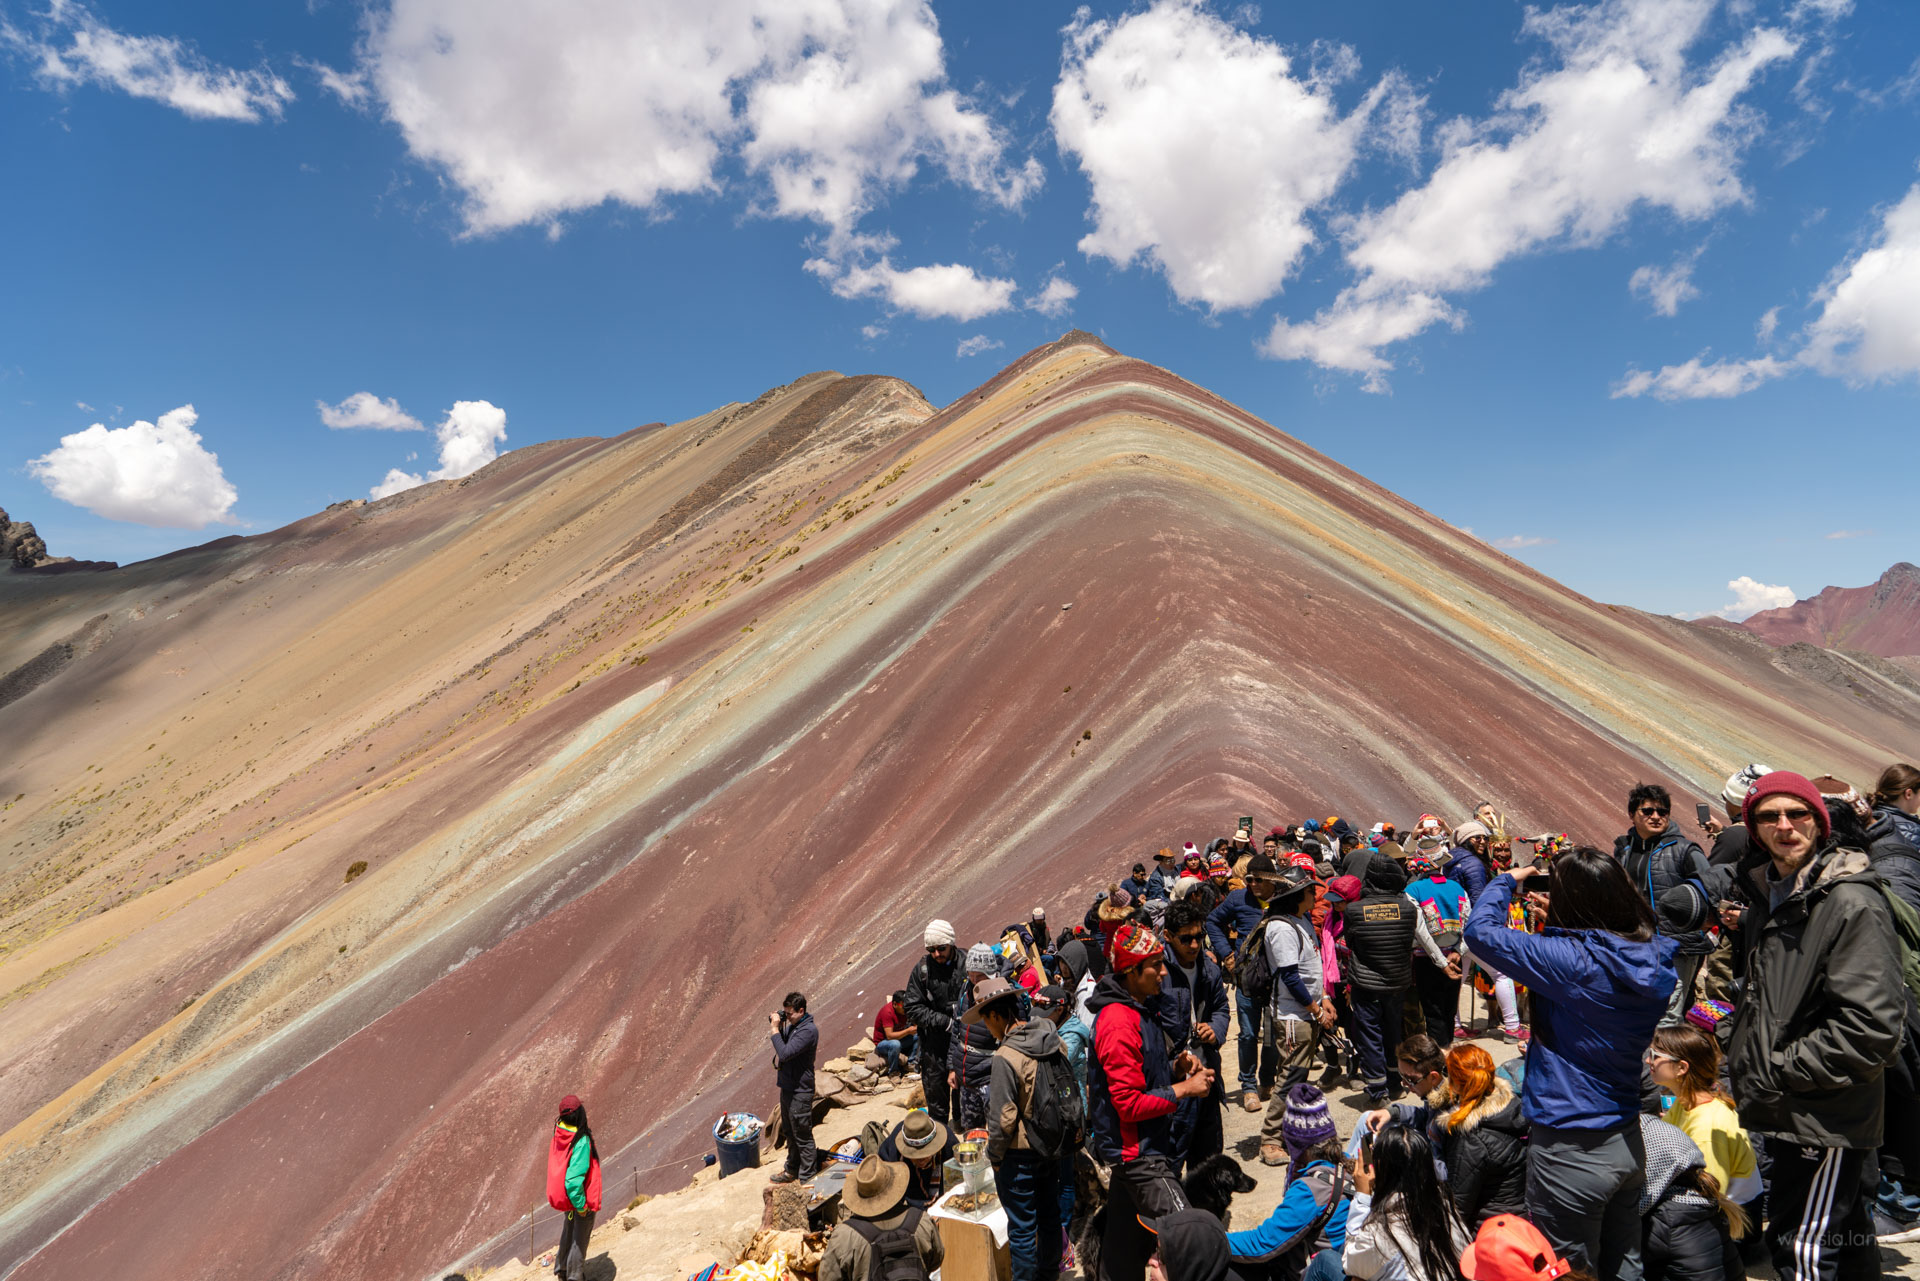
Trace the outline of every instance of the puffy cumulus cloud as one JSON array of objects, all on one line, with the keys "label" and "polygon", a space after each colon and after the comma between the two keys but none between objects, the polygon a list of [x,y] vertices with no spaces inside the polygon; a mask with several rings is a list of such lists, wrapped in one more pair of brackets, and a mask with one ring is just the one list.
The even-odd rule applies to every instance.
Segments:
[{"label": "puffy cumulus cloud", "polygon": [[363,82],[418,157],[442,169],[464,194],[467,225],[476,233],[541,222],[610,201],[653,210],[665,196],[718,191],[723,163],[736,155],[766,186],[766,210],[847,232],[886,190],[905,184],[925,163],[1003,206],[1018,205],[1042,181],[1038,162],[1011,163],[1004,137],[989,118],[945,84],[944,47],[928,0],[631,0],[553,0],[531,23],[514,0],[391,0],[372,14],[355,73],[338,76],[349,98]]},{"label": "puffy cumulus cloud", "polygon": [[1656,372],[1632,370],[1610,391],[1613,398],[1636,398],[1648,395],[1663,401],[1732,398],[1791,372],[1793,364],[1768,356],[1753,359],[1707,362],[1703,354],[1680,365],[1665,366]]},{"label": "puffy cumulus cloud", "polygon": [[1597,3],[1527,11],[1523,31],[1545,42],[1549,55],[1532,62],[1486,120],[1451,120],[1438,131],[1441,159],[1425,181],[1379,209],[1350,219],[1343,226],[1346,256],[1358,277],[1329,307],[1302,325],[1279,319],[1263,350],[1276,357],[1314,359],[1338,369],[1366,373],[1370,388],[1380,390],[1391,366],[1380,350],[1434,324],[1460,321],[1444,295],[1483,287],[1502,263],[1525,252],[1596,245],[1617,230],[1635,209],[1656,208],[1688,221],[1700,219],[1748,198],[1738,168],[1762,121],[1742,99],[1768,67],[1794,56],[1798,44],[1786,30],[1760,25],[1702,50],[1715,0],[1601,0]]},{"label": "puffy cumulus cloud", "polygon": [[983,276],[963,264],[930,265],[905,269],[895,268],[885,255],[870,263],[852,263],[825,256],[808,261],[807,269],[827,280],[834,293],[845,298],[879,298],[895,311],[904,311],[923,318],[945,318],[965,322],[1012,308],[1016,284],[1013,280]]},{"label": "puffy cumulus cloud", "polygon": [[402,409],[395,398],[382,399],[367,391],[359,391],[335,405],[316,400],[321,421],[330,429],[363,429],[409,431],[423,431],[425,425]]},{"label": "puffy cumulus cloud", "polygon": [[1765,584],[1749,576],[1741,576],[1727,582],[1727,588],[1735,594],[1735,600],[1722,608],[1704,613],[1682,614],[1684,618],[1716,617],[1734,621],[1741,621],[1762,610],[1782,608],[1793,604],[1797,598],[1790,587]]},{"label": "puffy cumulus cloud", "polygon": [[370,497],[377,500],[428,482],[462,478],[495,460],[507,436],[505,411],[485,400],[456,401],[436,429],[440,465],[423,476],[394,468],[370,491]]},{"label": "puffy cumulus cloud", "polygon": [[1070,312],[1073,300],[1078,296],[1078,288],[1061,275],[1055,274],[1031,297],[1026,300],[1025,307],[1049,318],[1058,318]]},{"label": "puffy cumulus cloud", "polygon": [[157,527],[199,529],[210,523],[236,523],[229,513],[239,495],[225,477],[215,454],[205,448],[196,432],[197,412],[190,404],[161,415],[157,423],[142,420],[114,430],[98,423],[62,438],[57,449],[27,462],[27,468],[55,497],[108,519]]},{"label": "puffy cumulus cloud", "polygon": [[1062,73],[1054,92],[1050,121],[1061,149],[1080,166],[1091,186],[1093,228],[1077,245],[1083,253],[1126,266],[1143,257],[1163,273],[1179,299],[1221,311],[1253,307],[1279,291],[1315,238],[1306,216],[1332,196],[1355,162],[1370,120],[1386,101],[1387,132],[1404,145],[1408,132],[1418,139],[1419,107],[1404,79],[1392,74],[1375,86],[1353,112],[1343,115],[1333,100],[1333,84],[1357,72],[1357,58],[1345,47],[1323,48],[1318,68],[1300,72],[1287,52],[1208,11],[1202,0],[1158,0],[1150,8],[1114,20],[1095,20],[1084,7],[1067,28]]},{"label": "puffy cumulus cloud", "polygon": [[1635,296],[1647,300],[1658,315],[1674,316],[1682,304],[1700,296],[1700,291],[1691,281],[1697,256],[1697,251],[1663,268],[1647,264],[1635,270],[1629,279],[1629,290]]},{"label": "puffy cumulus cloud", "polygon": [[956,347],[956,358],[966,358],[981,354],[987,351],[1003,347],[1003,341],[980,334],[961,340]]},{"label": "puffy cumulus cloud", "polygon": [[236,69],[215,64],[178,39],[162,36],[136,36],[117,31],[76,0],[48,0],[47,8],[18,25],[0,16],[0,46],[29,62],[40,84],[61,91],[88,84],[121,91],[135,97],[161,103],[193,118],[254,122],[266,118],[278,119],[295,94],[284,80],[266,68]]},{"label": "puffy cumulus cloud", "polygon": [[1914,185],[1899,202],[1886,211],[1874,243],[1835,272],[1820,292],[1821,311],[1808,327],[1800,360],[1820,372],[1862,382],[1920,375],[1920,184]]}]

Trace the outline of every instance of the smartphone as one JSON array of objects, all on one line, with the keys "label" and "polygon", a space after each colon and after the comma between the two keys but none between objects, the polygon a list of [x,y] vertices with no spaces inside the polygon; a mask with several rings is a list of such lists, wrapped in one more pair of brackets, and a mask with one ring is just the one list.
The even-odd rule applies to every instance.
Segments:
[{"label": "smartphone", "polygon": [[1370,1168],[1373,1164],[1372,1156],[1374,1136],[1369,1132],[1362,1137],[1360,1148],[1360,1164]]},{"label": "smartphone", "polygon": [[1696,810],[1697,819],[1700,826],[1704,827],[1708,824],[1710,817],[1710,807],[1705,803],[1696,803]]}]

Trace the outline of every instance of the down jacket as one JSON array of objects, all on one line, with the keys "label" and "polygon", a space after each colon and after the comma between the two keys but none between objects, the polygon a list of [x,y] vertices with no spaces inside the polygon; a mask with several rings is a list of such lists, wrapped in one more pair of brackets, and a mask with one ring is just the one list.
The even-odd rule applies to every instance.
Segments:
[{"label": "down jacket", "polygon": [[1642,1231],[1642,1262],[1644,1281],[1717,1281],[1745,1276],[1745,1272],[1718,1203],[1692,1186],[1692,1181],[1681,1177],[1704,1165],[1700,1150],[1684,1132],[1657,1117],[1640,1117],[1645,1154],[1645,1181],[1639,1199]]},{"label": "down jacket", "polygon": [[1866,833],[1870,863],[1891,889],[1909,905],[1920,911],[1920,848],[1916,848],[1916,839],[1920,837],[1920,824],[1894,807],[1882,806],[1875,809],[1873,822]]},{"label": "down jacket", "polygon": [[1729,1072],[1742,1123],[1748,1131],[1815,1147],[1878,1148],[1883,1140],[1885,1070],[1900,1051],[1908,998],[1900,977],[1899,945],[1881,884],[1865,852],[1828,841],[1799,873],[1792,891],[1776,911],[1770,906],[1768,876],[1773,864],[1764,858],[1743,869],[1752,901],[1742,921],[1741,940],[1746,966],[1746,992],[1736,1011],[1728,1049]]},{"label": "down jacket", "polygon": [[1505,1080],[1495,1076],[1491,1089],[1457,1125],[1448,1123],[1456,1105],[1450,1086],[1445,1083],[1428,1098],[1434,1115],[1433,1128],[1440,1138],[1441,1154],[1447,1170],[1447,1192],[1464,1223],[1473,1230],[1497,1214],[1526,1215],[1526,1161],[1528,1128],[1520,1099]]}]

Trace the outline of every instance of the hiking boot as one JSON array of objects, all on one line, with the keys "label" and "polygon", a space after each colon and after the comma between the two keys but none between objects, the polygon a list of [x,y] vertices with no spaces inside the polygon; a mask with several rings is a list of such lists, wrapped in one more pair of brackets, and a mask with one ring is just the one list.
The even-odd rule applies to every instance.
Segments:
[{"label": "hiking boot", "polygon": [[1262,1142],[1260,1149],[1260,1160],[1267,1166],[1280,1166],[1287,1163],[1287,1156],[1284,1148],[1278,1143]]},{"label": "hiking boot", "polygon": [[785,1184],[799,1181],[797,1176],[792,1172],[783,1169],[771,1177],[769,1182],[773,1184]]},{"label": "hiking boot", "polygon": [[1274,1088],[1272,1082],[1261,1084],[1258,1091],[1258,1097],[1262,1103],[1266,1103],[1271,1099]]},{"label": "hiking boot", "polygon": [[1246,1112],[1253,1113],[1261,1111],[1264,1105],[1261,1100],[1259,1092],[1255,1090],[1242,1090],[1241,1105]]}]

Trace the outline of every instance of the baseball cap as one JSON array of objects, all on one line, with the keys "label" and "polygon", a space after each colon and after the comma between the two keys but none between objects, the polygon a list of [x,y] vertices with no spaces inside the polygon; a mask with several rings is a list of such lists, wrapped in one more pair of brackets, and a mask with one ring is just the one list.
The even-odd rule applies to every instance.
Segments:
[{"label": "baseball cap", "polygon": [[1461,1257],[1461,1274],[1471,1281],[1547,1281],[1564,1276],[1572,1270],[1572,1264],[1556,1256],[1551,1245],[1535,1226],[1517,1215],[1500,1214],[1484,1223]]}]

